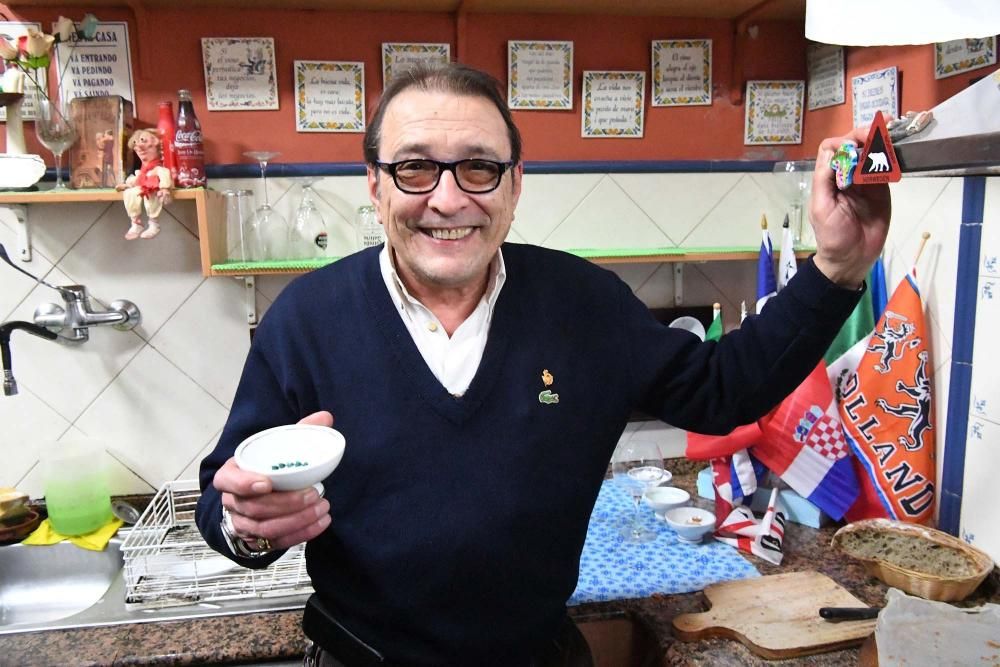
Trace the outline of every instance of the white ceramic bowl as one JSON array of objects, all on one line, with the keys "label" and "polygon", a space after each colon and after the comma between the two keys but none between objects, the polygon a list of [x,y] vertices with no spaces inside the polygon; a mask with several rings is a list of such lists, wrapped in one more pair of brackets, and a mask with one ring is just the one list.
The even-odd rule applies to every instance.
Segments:
[{"label": "white ceramic bowl", "polygon": [[681,316],[669,323],[668,327],[683,329],[695,334],[702,340],[705,341],[706,331],[704,326],[700,321],[693,317],[687,316]]},{"label": "white ceramic bowl", "polygon": [[667,486],[658,486],[647,490],[644,495],[644,502],[657,513],[662,514],[671,509],[685,505],[690,499],[690,494],[686,491],[677,487]]},{"label": "white ceramic bowl", "polygon": [[712,512],[695,507],[681,507],[666,511],[664,516],[667,523],[677,534],[679,540],[691,543],[701,542],[705,535],[714,531],[715,525],[715,517]]},{"label": "white ceramic bowl", "polygon": [[262,474],[270,478],[274,489],[283,491],[303,489],[320,482],[330,475],[340,462],[343,455],[346,443],[344,436],[334,429],[316,425],[296,424],[271,428],[250,436],[239,445],[235,452],[236,463],[242,469]]}]

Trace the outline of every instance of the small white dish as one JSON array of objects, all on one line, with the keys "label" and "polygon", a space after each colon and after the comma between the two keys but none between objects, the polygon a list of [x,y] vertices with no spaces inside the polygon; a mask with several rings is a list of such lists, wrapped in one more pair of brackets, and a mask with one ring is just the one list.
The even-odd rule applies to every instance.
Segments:
[{"label": "small white dish", "polygon": [[275,490],[284,491],[304,489],[318,484],[328,477],[339,464],[342,458],[346,444],[344,436],[334,429],[318,425],[296,424],[270,428],[249,437],[238,446],[235,452],[236,463],[242,469],[258,473],[269,477]]},{"label": "small white dish", "polygon": [[690,499],[690,494],[686,491],[677,487],[667,486],[658,486],[647,490],[644,495],[644,502],[658,514],[662,514],[671,509],[685,505]]},{"label": "small white dish", "polygon": [[713,513],[697,507],[680,507],[669,510],[664,514],[664,518],[667,523],[676,533],[680,541],[690,543],[700,543],[705,535],[714,531],[716,520]]},{"label": "small white dish", "polygon": [[703,341],[705,340],[706,332],[703,324],[696,318],[688,316],[681,316],[670,322],[668,326],[674,328],[679,328],[695,334]]}]

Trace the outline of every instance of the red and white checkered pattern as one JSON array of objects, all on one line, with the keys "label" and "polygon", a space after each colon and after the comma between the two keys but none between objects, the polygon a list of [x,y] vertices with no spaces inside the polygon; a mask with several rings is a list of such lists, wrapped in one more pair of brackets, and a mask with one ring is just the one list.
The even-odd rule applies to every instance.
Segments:
[{"label": "red and white checkered pattern", "polygon": [[806,442],[811,448],[829,460],[836,461],[848,456],[849,450],[839,421],[832,418],[825,413],[814,425],[807,435]]}]

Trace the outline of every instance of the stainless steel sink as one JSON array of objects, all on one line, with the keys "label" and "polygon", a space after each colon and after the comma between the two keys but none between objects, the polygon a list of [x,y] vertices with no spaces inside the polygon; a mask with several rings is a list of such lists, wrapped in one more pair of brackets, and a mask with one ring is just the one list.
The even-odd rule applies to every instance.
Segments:
[{"label": "stainless steel sink", "polygon": [[88,551],[67,542],[48,546],[28,546],[17,544],[0,547],[0,635],[32,631],[186,619],[213,616],[299,609],[304,607],[308,595],[289,595],[277,597],[240,599],[151,609],[126,604],[126,588],[123,569],[122,537],[115,537],[103,552]]},{"label": "stainless steel sink", "polygon": [[28,546],[17,544],[0,548],[0,629],[12,625],[45,623],[76,614],[98,602],[107,591],[123,566],[123,557],[120,550],[121,540],[112,541],[104,551],[90,551],[66,542],[48,546]]}]

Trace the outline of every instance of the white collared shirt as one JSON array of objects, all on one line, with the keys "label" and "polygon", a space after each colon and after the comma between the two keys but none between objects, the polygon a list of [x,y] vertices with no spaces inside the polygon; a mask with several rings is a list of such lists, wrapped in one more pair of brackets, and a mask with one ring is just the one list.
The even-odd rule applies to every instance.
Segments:
[{"label": "white collared shirt", "polygon": [[387,243],[379,254],[380,268],[386,287],[405,325],[427,365],[444,387],[453,395],[460,396],[468,389],[481,361],[488,335],[495,304],[506,278],[505,265],[500,250],[490,264],[487,290],[474,310],[450,337],[433,313],[409,293],[396,271]]}]

